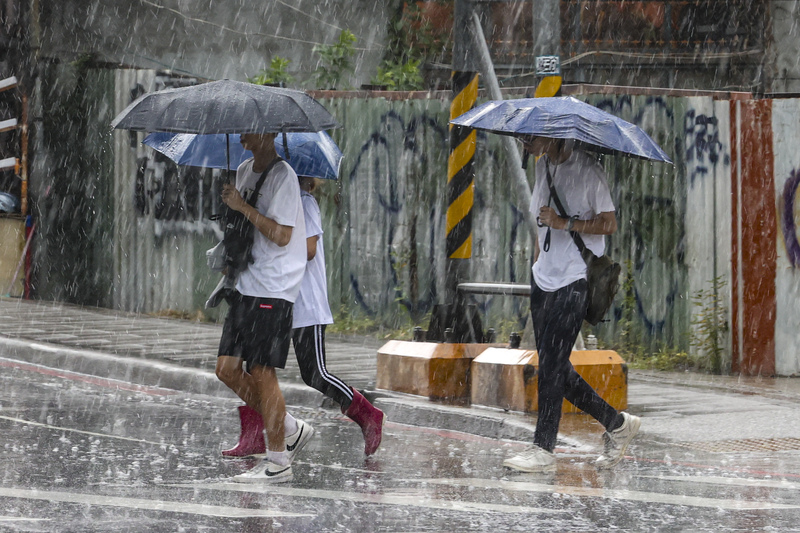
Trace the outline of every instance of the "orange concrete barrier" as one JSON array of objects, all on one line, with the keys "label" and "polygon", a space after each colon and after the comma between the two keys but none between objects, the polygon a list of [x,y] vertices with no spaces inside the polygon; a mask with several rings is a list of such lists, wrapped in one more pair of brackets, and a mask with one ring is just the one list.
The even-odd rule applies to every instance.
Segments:
[{"label": "orange concrete barrier", "polygon": [[461,403],[470,401],[470,369],[473,359],[489,347],[498,345],[419,342],[399,341],[393,340],[388,342],[378,350],[376,388],[424,396],[434,399]]},{"label": "orange concrete barrier", "polygon": [[[533,412],[538,411],[538,355],[536,351],[493,347],[485,350],[471,362],[471,403],[518,411]],[[627,408],[627,367],[624,361],[616,352],[607,350],[572,351],[570,360],[578,373],[597,391],[600,396],[616,409],[622,410]],[[569,413],[581,412],[565,399],[562,412]]]}]

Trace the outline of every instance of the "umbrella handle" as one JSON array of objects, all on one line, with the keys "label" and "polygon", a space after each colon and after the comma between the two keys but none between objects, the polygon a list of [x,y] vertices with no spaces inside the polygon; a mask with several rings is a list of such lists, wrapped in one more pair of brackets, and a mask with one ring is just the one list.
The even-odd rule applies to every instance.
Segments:
[{"label": "umbrella handle", "polygon": [[230,167],[230,134],[226,133],[226,168],[228,180],[229,183],[234,183],[235,185],[235,180],[233,179],[233,175],[232,171]]},{"label": "umbrella handle", "polygon": [[291,159],[289,151],[288,142],[288,137],[286,131],[282,131],[282,140],[284,147],[284,152],[285,158],[287,161]]}]

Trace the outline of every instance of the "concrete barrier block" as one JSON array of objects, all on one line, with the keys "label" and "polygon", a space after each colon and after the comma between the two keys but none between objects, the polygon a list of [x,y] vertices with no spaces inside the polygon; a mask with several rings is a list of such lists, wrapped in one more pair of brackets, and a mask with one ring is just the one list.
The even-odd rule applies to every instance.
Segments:
[{"label": "concrete barrier block", "polygon": [[[536,351],[499,348],[488,348],[472,361],[470,397],[473,404],[489,406],[524,412],[536,412],[538,408],[538,355]],[[616,352],[607,350],[572,351],[570,360],[578,373],[611,405],[618,410],[627,409],[627,367],[624,361]],[[576,413],[582,412],[565,399],[563,406],[564,413]]]},{"label": "concrete barrier block", "polygon": [[472,360],[492,345],[484,344],[471,344],[415,342],[391,340],[378,350],[376,388],[423,396],[433,399],[457,402],[468,402],[470,395],[470,370]]}]

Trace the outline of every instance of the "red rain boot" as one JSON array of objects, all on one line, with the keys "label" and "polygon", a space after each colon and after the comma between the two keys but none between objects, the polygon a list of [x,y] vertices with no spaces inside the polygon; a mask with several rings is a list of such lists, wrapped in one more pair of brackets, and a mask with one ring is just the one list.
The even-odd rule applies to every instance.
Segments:
[{"label": "red rain boot", "polygon": [[238,407],[241,426],[241,432],[238,443],[234,448],[222,451],[222,456],[233,458],[244,457],[266,453],[266,444],[265,444],[263,420],[260,413],[246,405]]},{"label": "red rain boot", "polygon": [[386,418],[383,412],[375,407],[361,394],[351,387],[353,394],[353,399],[347,411],[342,412],[354,421],[361,427],[365,442],[365,454],[369,456],[375,453],[381,443],[382,435],[382,427]]}]

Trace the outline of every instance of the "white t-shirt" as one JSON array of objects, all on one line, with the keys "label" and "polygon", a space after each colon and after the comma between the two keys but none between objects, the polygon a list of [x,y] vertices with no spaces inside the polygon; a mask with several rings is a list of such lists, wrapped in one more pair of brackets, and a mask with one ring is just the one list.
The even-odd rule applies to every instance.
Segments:
[{"label": "white t-shirt", "polygon": [[[290,242],[282,248],[255,229],[252,251],[254,261],[240,274],[235,287],[242,295],[265,298],[276,298],[294,302],[299,292],[307,257],[305,238],[306,233],[298,179],[293,169],[285,162],[278,162],[270,171],[261,188],[255,207],[263,215],[284,226],[291,226],[293,230]],[[242,163],[237,170],[236,187],[246,199],[255,186],[261,174],[252,172],[253,158]]]},{"label": "white t-shirt", "polygon": [[306,263],[305,274],[302,281],[300,292],[295,303],[293,313],[293,328],[297,328],[334,323],[328,301],[325,259],[323,243],[320,208],[315,198],[308,192],[302,191],[301,195],[303,208],[305,213],[306,239],[317,236],[316,254],[314,258]]},{"label": "white t-shirt", "polygon": [[[559,198],[568,216],[577,216],[581,220],[589,220],[595,218],[602,212],[613,212],[615,209],[604,172],[599,162],[582,151],[576,149],[565,162],[558,165],[550,164],[550,173]],[[586,265],[575,242],[566,230],[551,229],[550,248],[546,253],[543,248],[548,227],[539,227],[537,232],[539,251],[538,258],[532,269],[536,285],[544,291],[552,292],[586,277]],[[543,156],[536,162],[536,181],[532,195],[530,210],[534,218],[538,216],[540,207],[549,205],[558,212],[555,202],[550,200],[550,192],[546,175],[547,156]],[[580,234],[587,248],[599,257],[604,254],[605,240],[603,235]]]}]

